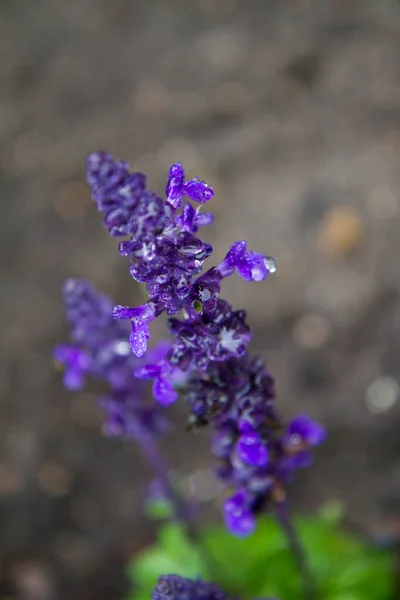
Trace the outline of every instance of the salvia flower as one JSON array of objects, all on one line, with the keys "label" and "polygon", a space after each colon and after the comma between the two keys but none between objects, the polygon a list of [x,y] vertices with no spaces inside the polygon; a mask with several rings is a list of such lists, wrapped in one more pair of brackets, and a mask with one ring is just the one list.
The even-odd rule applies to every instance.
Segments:
[{"label": "salvia flower", "polygon": [[206,371],[193,373],[186,383],[184,395],[191,414],[189,421],[190,426],[209,424],[214,431],[212,443],[212,452],[219,462],[216,474],[234,493],[225,500],[223,509],[226,525],[231,532],[240,537],[251,534],[256,526],[256,515],[270,508],[271,504],[285,502],[285,490],[296,469],[306,466],[311,462],[310,448],[321,443],[325,437],[324,429],[305,415],[301,415],[285,426],[275,407],[274,398],[274,380],[265,368],[263,361],[246,352],[244,356],[210,364]]},{"label": "salvia flower", "polygon": [[[129,258],[131,277],[146,286],[149,300],[139,307],[115,306],[112,311],[108,300],[94,294],[86,284],[68,282],[64,291],[68,315],[73,327],[73,344],[56,349],[56,357],[66,365],[65,384],[72,388],[80,388],[87,374],[106,379],[113,393],[104,401],[109,418],[109,431],[123,430],[137,436],[138,426],[157,431],[157,413],[152,409],[141,412],[133,400],[140,379],[153,379],[153,396],[159,404],[167,405],[176,401],[180,392],[190,410],[189,428],[208,424],[213,431],[212,451],[218,462],[217,475],[231,491],[224,504],[224,517],[228,529],[237,536],[249,535],[255,529],[257,515],[273,505],[285,502],[286,488],[295,470],[310,464],[312,447],[321,443],[325,437],[324,429],[305,415],[299,415],[286,426],[275,408],[274,381],[261,360],[248,353],[252,333],[243,310],[236,310],[220,296],[222,280],[236,273],[248,282],[260,282],[277,269],[274,259],[248,249],[246,240],[234,242],[220,264],[203,271],[204,262],[213,252],[211,245],[196,236],[200,227],[213,223],[213,214],[200,210],[214,195],[213,189],[199,178],[187,179],[182,165],[178,163],[170,168],[164,199],[146,188],[146,178],[142,173],[131,173],[126,162],[118,161],[105,152],[95,152],[87,158],[87,179],[93,199],[104,216],[104,223],[110,234],[127,238],[119,244],[120,254]],[[171,342],[157,351],[147,350],[151,323],[163,313],[167,314]],[[160,586],[170,585],[172,597],[179,580],[169,579]],[[181,581],[183,592],[194,584]],[[190,598],[197,598],[196,591],[188,592]]]},{"label": "salvia flower", "polygon": [[227,600],[227,595],[219,589],[216,585],[200,580],[192,580],[175,575],[164,575],[159,578],[156,586],[153,591],[152,596],[152,600]]},{"label": "salvia flower", "polygon": [[[145,283],[149,298],[148,304],[136,309],[121,306],[115,307],[114,316],[119,319],[130,319],[132,326],[130,342],[133,353],[139,357],[145,354],[150,333],[148,325],[164,311],[171,316],[185,310],[185,318],[180,327],[175,320],[170,326],[180,331],[171,356],[171,363],[190,368],[196,355],[208,353],[209,347],[213,345],[211,359],[222,360],[227,356],[241,352],[250,339],[249,330],[244,324],[240,325],[236,314],[231,316],[218,302],[221,280],[236,271],[247,280],[261,281],[275,268],[272,259],[247,250],[246,242],[239,242],[233,245],[223,264],[201,276],[203,264],[213,251],[212,246],[195,235],[200,227],[210,224],[213,220],[212,213],[201,213],[188,202],[181,206],[185,197],[201,205],[207,203],[214,195],[213,189],[205,182],[197,178],[187,180],[182,165],[178,163],[171,167],[167,181],[165,201],[155,193],[145,189],[146,180],[143,174],[129,172],[126,163],[115,160],[106,152],[95,152],[87,158],[87,180],[98,209],[104,213],[104,223],[112,236],[129,236],[129,240],[122,241],[119,248],[122,255],[129,257],[131,276],[138,282]],[[233,323],[219,324],[220,343],[211,340],[211,336],[216,337],[212,330],[216,311],[223,312],[227,321],[232,316]],[[186,349],[192,353],[191,359],[185,360],[177,356]],[[201,348],[196,347],[204,332],[207,338]]]},{"label": "salvia flower", "polygon": [[162,575],[159,579],[157,584],[152,593],[152,600],[224,600],[228,597],[221,591],[213,584],[199,580],[195,581],[175,575]]},{"label": "salvia flower", "polygon": [[[106,296],[99,294],[85,281],[71,278],[64,284],[63,295],[67,317],[71,326],[71,343],[61,345],[55,348],[54,355],[55,359],[64,366],[64,385],[70,389],[76,390],[83,388],[87,375],[108,383],[109,391],[100,401],[106,415],[105,430],[109,435],[118,435],[138,438],[144,432],[158,435],[167,429],[167,423],[153,404],[145,400],[141,383],[134,376],[134,371],[141,363],[132,353],[128,344],[129,328],[126,322],[114,319],[112,315],[112,303]],[[165,342],[152,351],[157,358],[166,352]]]}]

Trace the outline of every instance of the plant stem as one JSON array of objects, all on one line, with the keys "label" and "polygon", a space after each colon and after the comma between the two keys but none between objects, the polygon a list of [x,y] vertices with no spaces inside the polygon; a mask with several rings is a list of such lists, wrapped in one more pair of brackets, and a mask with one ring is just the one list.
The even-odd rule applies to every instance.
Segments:
[{"label": "plant stem", "polygon": [[289,546],[293,556],[297,564],[299,570],[303,585],[304,596],[305,600],[315,600],[315,592],[313,579],[311,574],[306,556],[298,537],[286,502],[281,502],[276,505],[276,512],[278,520],[288,540]]},{"label": "plant stem", "polygon": [[145,459],[160,480],[168,497],[172,504],[174,511],[176,521],[180,522],[185,528],[186,534],[189,541],[197,551],[203,562],[203,564],[209,573],[214,572],[215,568],[214,562],[205,547],[193,518],[193,510],[189,503],[185,501],[171,483],[171,481],[168,475],[169,469],[167,464],[158,446],[156,438],[152,435],[143,433],[140,437],[139,446]]},{"label": "plant stem", "polygon": [[175,519],[183,523],[187,526],[188,530],[192,528],[192,512],[190,508],[180,495],[175,489],[171,483],[169,475],[169,468],[159,448],[155,437],[151,434],[142,433],[139,440],[139,446],[145,459],[161,482],[166,494],[172,504],[175,515]]},{"label": "plant stem", "polygon": [[193,518],[193,511],[191,506],[181,496],[171,483],[168,473],[169,471],[168,466],[158,446],[156,438],[150,434],[141,434],[139,442],[139,446],[143,455],[160,480],[168,497],[172,504],[176,521],[180,522],[185,528],[186,534],[188,539],[199,554],[206,569],[211,573],[214,569],[214,562],[205,548],[200,535]]}]

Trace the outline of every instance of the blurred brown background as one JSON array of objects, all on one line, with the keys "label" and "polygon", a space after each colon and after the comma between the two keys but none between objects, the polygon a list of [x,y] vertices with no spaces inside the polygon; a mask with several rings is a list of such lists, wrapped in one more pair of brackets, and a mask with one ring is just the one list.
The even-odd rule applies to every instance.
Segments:
[{"label": "blurred brown background", "polygon": [[[215,224],[203,234],[215,247],[215,261],[221,259],[230,241],[247,238],[252,249],[276,256],[279,272],[263,284],[246,284],[232,277],[224,291],[237,307],[246,307],[255,329],[254,349],[264,355],[277,378],[280,406],[285,415],[306,410],[326,424],[330,439],[317,453],[316,467],[299,475],[294,491],[296,506],[309,511],[332,497],[345,501],[349,518],[361,531],[379,536],[398,532],[400,512],[400,405],[399,401],[400,309],[399,223],[400,145],[400,3],[391,0],[0,0],[0,275],[1,279],[0,452],[0,565],[3,597],[10,592],[26,600],[118,598],[125,590],[122,562],[152,538],[152,529],[142,518],[141,499],[148,474],[134,446],[101,438],[101,416],[92,393],[73,395],[64,391],[51,359],[52,346],[66,337],[59,287],[67,276],[85,276],[121,304],[135,303],[138,294],[113,239],[108,239],[84,183],[84,157],[89,151],[104,148],[148,173],[151,187],[162,192],[169,164],[181,159],[190,173],[199,175],[215,186]],[[176,433],[165,446],[176,468],[209,510],[214,492],[207,479],[207,438]]]}]

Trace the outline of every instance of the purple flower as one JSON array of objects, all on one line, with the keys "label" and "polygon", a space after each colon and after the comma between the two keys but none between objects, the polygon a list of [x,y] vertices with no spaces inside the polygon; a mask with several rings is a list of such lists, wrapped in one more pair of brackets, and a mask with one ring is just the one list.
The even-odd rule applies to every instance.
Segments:
[{"label": "purple flower", "polygon": [[104,212],[104,223],[111,235],[116,236],[122,236],[129,233],[129,225],[134,207],[136,206],[145,191],[146,179],[142,173],[129,173],[127,162],[116,161],[106,152],[100,151],[90,154],[87,158],[87,181],[91,189],[92,197],[95,201],[99,211]]},{"label": "purple flower", "polygon": [[85,382],[85,375],[89,372],[92,365],[92,361],[90,355],[85,351],[70,345],[60,345],[55,348],[54,355],[55,360],[65,366],[64,376],[63,380],[66,387],[72,390],[81,390]]},{"label": "purple flower", "polygon": [[186,203],[183,208],[181,214],[176,217],[176,224],[180,227],[182,231],[188,231],[194,233],[198,231],[199,227],[204,226],[210,225],[214,220],[214,216],[211,212],[200,213],[198,208],[196,211],[190,203]]},{"label": "purple flower", "polygon": [[268,463],[269,457],[269,453],[265,443],[256,431],[249,431],[241,435],[237,443],[237,450],[239,458],[246,464],[257,467],[263,467]]},{"label": "purple flower", "polygon": [[139,318],[137,318],[132,320],[132,331],[130,335],[129,340],[130,346],[132,350],[137,357],[142,357],[145,353],[147,349],[147,341],[150,337],[150,334],[148,326],[146,322]]},{"label": "purple flower", "polygon": [[148,323],[155,319],[156,315],[156,309],[154,304],[150,302],[144,305],[134,308],[119,306],[120,305],[114,307],[112,313],[113,317],[117,319],[131,319],[131,323],[132,331],[129,338],[131,348],[134,354],[139,358],[144,355],[147,349],[147,341],[150,337]]},{"label": "purple flower", "polygon": [[180,208],[184,194],[196,202],[205,203],[211,199],[214,194],[213,190],[207,183],[196,178],[185,182],[185,173],[181,164],[177,163],[170,168],[167,185],[166,186],[166,202],[172,206],[175,210]]},{"label": "purple flower", "polygon": [[303,414],[298,416],[289,423],[287,430],[286,439],[288,444],[296,445],[299,444],[305,444],[308,446],[316,446],[322,443],[326,437],[326,430],[322,425],[310,419],[307,415]]},{"label": "purple flower", "polygon": [[178,396],[177,392],[170,381],[162,376],[160,376],[155,379],[153,386],[153,395],[156,400],[161,404],[165,406],[173,403],[177,400]]},{"label": "purple flower", "polygon": [[223,508],[224,517],[227,529],[237,537],[246,537],[252,533],[253,533],[256,527],[256,521],[250,505],[243,491],[240,491],[233,496],[225,500]]},{"label": "purple flower", "polygon": [[323,429],[304,415],[295,419],[286,430],[274,403],[274,382],[260,359],[254,358],[247,352],[243,356],[231,358],[224,362],[210,362],[204,371],[197,371],[189,377],[183,393],[191,414],[189,421],[190,426],[210,425],[215,431],[212,443],[212,452],[219,462],[216,474],[235,493],[224,503],[224,516],[228,529],[235,535],[242,537],[251,533],[254,529],[256,516],[267,509],[274,502],[280,502],[285,495],[285,490],[297,469],[308,465],[311,460],[309,447],[323,440]]},{"label": "purple flower", "polygon": [[194,581],[175,575],[162,575],[159,579],[157,584],[152,593],[152,600],[225,600],[227,596],[213,584],[199,580]]},{"label": "purple flower", "polygon": [[247,250],[247,243],[243,240],[233,244],[227,254],[224,260],[217,267],[221,275],[225,277],[233,273],[235,269],[241,277],[248,281],[262,281],[271,273],[276,271],[275,259]]},{"label": "purple flower", "polygon": [[[142,432],[158,435],[166,431],[166,425],[155,405],[145,400],[141,382],[134,377],[134,371],[140,367],[140,362],[132,353],[129,347],[129,324],[113,318],[112,303],[108,298],[95,292],[89,284],[81,280],[69,279],[64,286],[63,293],[67,316],[71,326],[71,343],[58,346],[54,352],[55,359],[65,366],[64,383],[69,389],[82,389],[87,375],[108,383],[109,393],[100,401],[106,415],[104,430],[107,434],[128,437],[140,438]],[[126,309],[119,307],[119,312],[128,318],[138,314],[148,318],[152,311],[150,306],[146,305],[135,309]],[[164,342],[162,349],[151,350],[156,357],[164,355],[166,351]]]},{"label": "purple flower", "polygon": [[[267,257],[247,250],[246,242],[239,242],[233,245],[223,263],[201,275],[203,263],[212,254],[212,247],[195,235],[200,226],[208,225],[214,220],[211,213],[201,213],[187,201],[180,210],[184,196],[201,204],[208,202],[214,195],[212,187],[198,178],[186,180],[183,167],[179,162],[171,167],[167,181],[165,202],[156,194],[145,189],[146,179],[141,173],[130,173],[127,163],[114,160],[108,153],[98,152],[90,155],[87,160],[87,180],[98,207],[105,214],[104,221],[111,235],[127,235],[131,238],[122,242],[119,247],[121,254],[130,258],[130,273],[136,281],[145,283],[154,312],[149,316],[137,315],[133,309],[115,307],[114,316],[119,319],[128,318],[132,320],[132,331],[130,341],[132,350],[139,358],[145,354],[150,333],[147,324],[164,311],[173,316],[184,310],[193,326],[190,333],[191,324],[185,329],[189,336],[201,336],[203,332],[202,324],[197,323],[198,316],[207,314],[209,318],[205,324],[208,330],[213,319],[217,323],[220,316],[218,302],[221,280],[236,270],[245,279],[259,281],[265,278],[270,271]],[[214,341],[201,344],[203,348],[213,346],[210,356],[212,360],[223,360],[231,355],[243,353],[250,338],[248,326],[238,324],[239,310],[231,316],[236,322],[219,329],[219,338],[214,334]],[[183,343],[191,346],[192,340],[186,337]],[[193,362],[192,358],[186,361],[190,366]]]},{"label": "purple flower", "polygon": [[[120,253],[129,259],[129,270],[133,279],[145,285],[149,300],[139,307],[112,306],[108,299],[95,293],[86,283],[72,280],[65,285],[64,292],[67,314],[72,327],[72,344],[58,347],[54,356],[65,365],[64,383],[75,390],[81,387],[87,375],[106,380],[111,392],[101,401],[107,415],[105,429],[111,434],[140,438],[141,433],[157,435],[166,430],[157,408],[143,401],[141,379],[153,379],[153,395],[158,404],[167,405],[176,401],[180,391],[189,410],[189,427],[209,425],[213,431],[212,451],[220,463],[216,474],[233,493],[224,504],[224,517],[229,531],[238,536],[248,535],[254,530],[258,514],[285,500],[286,489],[296,469],[306,466],[311,462],[310,449],[325,440],[325,430],[305,415],[298,416],[286,426],[277,411],[274,401],[274,382],[262,361],[248,353],[252,333],[243,310],[236,310],[220,297],[222,281],[235,272],[247,281],[261,281],[276,270],[275,259],[248,249],[244,240],[233,243],[221,264],[203,271],[204,263],[214,249],[196,235],[200,227],[213,223],[212,213],[203,213],[184,198],[202,205],[214,196],[213,188],[198,178],[187,180],[182,166],[179,162],[170,168],[164,199],[146,188],[146,177],[140,173],[132,173],[125,162],[116,160],[104,152],[95,152],[87,158],[87,180],[98,209],[104,213],[104,223],[111,235],[129,237],[118,245]],[[148,349],[149,325],[164,312],[169,316],[168,325],[171,341],[155,349]],[[168,593],[170,598],[179,589],[195,598],[198,590],[179,578],[161,581],[157,594]]]},{"label": "purple flower", "polygon": [[283,437],[283,444],[286,456],[285,463],[287,469],[307,468],[312,462],[311,448],[320,444],[326,439],[326,432],[324,427],[318,423],[312,420],[306,415],[300,415],[289,423],[285,434]]},{"label": "purple flower", "polygon": [[152,600],[227,600],[227,595],[223,592],[214,584],[200,580],[192,580],[171,574],[172,575],[162,575],[159,579],[156,586],[153,591],[152,596]]},{"label": "purple flower", "polygon": [[179,208],[181,204],[183,196],[183,186],[185,177],[185,173],[182,164],[178,163],[173,165],[170,169],[167,183],[166,188],[166,201],[175,209]]},{"label": "purple flower", "polygon": [[183,191],[189,198],[193,200],[201,203],[205,203],[209,201],[214,195],[213,189],[205,182],[201,181],[197,178],[186,182],[183,186]]},{"label": "purple flower", "polygon": [[140,442],[143,433],[150,433],[157,436],[167,433],[170,429],[170,424],[162,414],[150,403],[144,401],[138,394],[127,391],[120,391],[101,397],[100,404],[104,411],[106,416],[103,429],[107,436],[113,437],[134,438]]}]

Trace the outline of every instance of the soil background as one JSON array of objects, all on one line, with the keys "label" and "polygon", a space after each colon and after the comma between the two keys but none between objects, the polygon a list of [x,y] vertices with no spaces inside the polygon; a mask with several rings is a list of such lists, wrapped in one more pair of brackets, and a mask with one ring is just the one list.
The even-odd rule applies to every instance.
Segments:
[{"label": "soil background", "polygon": [[[203,234],[215,247],[214,261],[221,260],[231,240],[248,239],[251,248],[277,257],[278,272],[262,284],[247,284],[232,277],[223,288],[236,307],[245,307],[255,331],[253,349],[264,356],[277,379],[280,409],[286,415],[307,411],[327,426],[330,438],[317,453],[314,467],[299,475],[292,491],[296,508],[310,512],[332,497],[345,503],[349,522],[360,531],[384,542],[400,532],[400,265],[400,3],[394,0],[34,0],[0,0],[0,395],[0,546],[1,594],[28,600],[67,599],[81,600],[121,598],[127,587],[122,564],[154,537],[153,526],[143,517],[142,500],[149,474],[133,444],[104,439],[94,390],[74,395],[64,391],[51,357],[53,346],[66,338],[67,329],[60,297],[61,283],[69,276],[85,277],[120,304],[138,303],[141,292],[129,276],[127,266],[103,228],[85,185],[84,158],[88,152],[101,148],[129,161],[135,169],[147,172],[151,187],[162,193],[169,165],[181,159],[190,175],[198,174],[215,187],[215,223]],[[183,434],[184,408],[176,408],[177,429],[164,445],[166,453],[192,493],[203,500],[204,518],[220,518],[211,478],[207,436]]]}]

